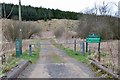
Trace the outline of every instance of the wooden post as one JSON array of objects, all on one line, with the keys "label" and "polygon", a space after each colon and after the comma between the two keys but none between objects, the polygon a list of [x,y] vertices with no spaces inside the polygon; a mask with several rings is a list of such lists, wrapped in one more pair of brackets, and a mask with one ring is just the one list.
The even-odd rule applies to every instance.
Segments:
[{"label": "wooden post", "polygon": [[[22,54],[22,29],[20,29],[20,31],[19,38],[21,43],[20,48],[20,54]],[[22,20],[21,13],[21,0],[19,0],[19,22],[23,21]]]},{"label": "wooden post", "polygon": [[117,73],[119,76],[120,78],[120,40],[118,40],[118,68]]},{"label": "wooden post", "polygon": [[21,21],[22,20],[21,15],[21,0],[19,0],[19,21]]},{"label": "wooden post", "polygon": [[0,20],[3,16],[2,8],[3,9],[1,2],[0,5]]},{"label": "wooden post", "polygon": [[100,43],[99,41],[98,48],[98,60],[100,63]]},{"label": "wooden post", "polygon": [[1,57],[3,59],[1,60],[2,64],[4,64],[6,60],[6,57],[4,53]]},{"label": "wooden post", "polygon": [[76,52],[76,38],[74,41],[74,49]]},{"label": "wooden post", "polygon": [[[118,68],[117,73],[119,76],[120,78],[120,40],[118,40]],[[119,16],[118,21],[118,27],[117,30],[118,28],[117,32],[119,33],[120,25],[120,0],[118,3],[118,18]]]},{"label": "wooden post", "polygon": [[20,38],[20,54],[22,54],[22,29],[20,29],[19,40]]}]

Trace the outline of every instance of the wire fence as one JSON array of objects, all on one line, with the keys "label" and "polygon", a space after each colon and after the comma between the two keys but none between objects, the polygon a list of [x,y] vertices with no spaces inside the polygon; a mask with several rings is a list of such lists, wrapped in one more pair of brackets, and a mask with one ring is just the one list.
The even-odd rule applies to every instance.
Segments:
[{"label": "wire fence", "polygon": [[[110,42],[101,42],[101,49],[100,47],[101,52],[100,50],[101,54],[100,52],[101,58],[101,64],[105,65],[105,66],[113,69],[114,67],[117,71],[118,63],[118,59],[117,54],[118,56],[117,52],[118,54],[118,45],[117,41],[112,41]],[[23,44],[23,49],[24,49],[23,51],[29,48],[29,46],[28,48],[29,44],[36,46],[40,48],[42,45],[43,47],[41,48],[48,49],[47,46],[60,45],[61,45],[66,48],[73,49],[71,50],[79,51],[81,54],[81,42],[83,41],[79,40],[75,40],[77,41],[72,40],[70,41],[55,41],[57,42],[52,44],[50,43],[41,43],[41,41],[39,41],[36,43],[32,42],[34,43],[27,42],[29,41],[24,41]],[[8,47],[5,47],[5,49],[2,53],[1,55],[0,53],[0,64],[2,64],[6,61],[9,60],[9,59],[12,55],[16,53],[15,50],[15,43],[7,43],[3,45]],[[94,59],[95,59],[95,58],[97,54],[96,51],[97,53],[97,48],[98,44],[94,43],[90,44],[89,44],[88,48],[90,49],[88,50],[91,54],[90,57]],[[84,40],[84,49],[86,52],[86,43]]]},{"label": "wire fence", "polygon": [[[118,67],[119,67],[118,64],[119,63],[118,58],[118,40],[110,40],[112,41],[107,41],[101,42],[100,49],[100,59],[101,59],[100,63],[105,66],[114,70],[117,71]],[[66,40],[62,41],[58,40],[59,41],[56,40],[57,45],[61,44],[62,45],[66,48],[73,49],[74,51],[76,47],[76,51],[79,51],[81,54],[81,44],[79,44],[83,41],[81,40],[76,40],[76,44],[76,46],[74,42],[75,42],[74,40],[64,41]],[[89,43],[88,46],[88,51],[91,55],[90,56],[92,59],[97,60],[98,54],[98,43]],[[86,52],[86,42],[84,41],[85,50]]]}]

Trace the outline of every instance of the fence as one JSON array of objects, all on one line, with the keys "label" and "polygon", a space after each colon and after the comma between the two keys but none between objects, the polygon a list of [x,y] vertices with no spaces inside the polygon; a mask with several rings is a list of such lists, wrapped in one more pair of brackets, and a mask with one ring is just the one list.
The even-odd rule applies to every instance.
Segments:
[{"label": "fence", "polygon": [[[15,57],[16,52],[15,49],[15,43],[9,42],[4,42],[1,44],[2,48],[1,46],[0,59],[0,65],[5,63],[11,59],[11,57]],[[24,52],[27,48],[28,50],[29,41],[25,41],[27,40],[23,41],[23,45],[22,49]]]},{"label": "fence", "polygon": [[[101,60],[100,63],[105,66],[114,70],[114,71],[118,71],[117,70],[119,66],[118,65],[118,40],[113,40],[109,41],[101,42],[100,51]],[[72,40],[55,40],[57,44],[61,44],[66,48],[68,48],[78,51],[82,50],[81,49],[80,45],[81,41],[84,41],[85,47],[86,45],[86,44],[85,40],[77,39],[76,40],[76,45],[73,43],[75,43],[74,39],[70,39]],[[97,52],[98,48],[98,44],[96,43],[90,43],[88,46],[88,50],[89,50],[91,54],[92,55],[88,56],[95,60],[97,60],[98,54],[98,50]]]}]

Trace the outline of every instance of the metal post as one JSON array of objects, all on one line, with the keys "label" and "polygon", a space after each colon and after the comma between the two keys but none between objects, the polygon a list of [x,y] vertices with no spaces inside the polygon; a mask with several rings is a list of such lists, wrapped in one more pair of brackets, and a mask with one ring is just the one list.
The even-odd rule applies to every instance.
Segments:
[{"label": "metal post", "polygon": [[98,48],[98,60],[100,63],[100,43],[99,41]]},{"label": "metal post", "polygon": [[85,55],[84,50],[84,42],[82,40],[81,45],[81,52],[83,56]]},{"label": "metal post", "polygon": [[32,55],[32,45],[30,43],[29,48],[29,53],[31,57]]},{"label": "metal post", "polygon": [[20,40],[18,39],[16,39],[16,57],[19,58],[20,58]]}]

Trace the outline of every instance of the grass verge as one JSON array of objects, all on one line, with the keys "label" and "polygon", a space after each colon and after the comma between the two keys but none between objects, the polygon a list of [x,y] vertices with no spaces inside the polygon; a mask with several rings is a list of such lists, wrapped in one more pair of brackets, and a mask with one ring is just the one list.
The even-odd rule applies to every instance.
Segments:
[{"label": "grass verge", "polygon": [[[89,57],[88,53],[85,53],[84,57],[80,52],[76,51],[66,48],[63,48],[65,47],[61,45],[56,43],[54,40],[51,40],[51,43],[58,48],[62,50],[69,56],[75,59],[80,62],[84,63],[88,65],[89,63],[89,59],[88,58],[92,56],[90,55]],[[98,72],[100,73],[95,73],[95,76],[98,77],[103,76],[101,75],[106,75],[106,74],[108,75],[104,78],[108,78],[108,79],[113,77],[109,75],[103,71]],[[89,66],[92,70],[93,72],[97,72],[99,69],[97,67],[90,65]],[[106,55],[105,54],[101,54],[101,56],[105,57]]]},{"label": "grass verge", "polygon": [[39,57],[39,49],[35,49],[32,51],[32,55],[30,57],[29,52],[28,50],[24,51],[20,57],[22,59],[27,60],[32,63],[35,63]]},{"label": "grass verge", "polygon": [[5,73],[9,71],[13,68],[21,61],[23,60],[21,59],[16,58],[14,57],[10,57],[12,58],[8,58],[10,59],[5,63],[2,65],[1,66],[0,73],[0,77],[4,76]]},{"label": "grass verge", "polygon": [[86,52],[85,55],[82,55],[79,51],[75,51],[67,48],[64,48],[64,46],[58,44],[53,40],[51,40],[51,43],[58,48],[62,50],[69,56],[75,59],[80,62],[87,64],[88,64],[88,54]]},{"label": "grass verge", "polygon": [[9,71],[13,68],[20,62],[24,60],[29,60],[29,62],[34,63],[36,62],[39,57],[39,50],[40,49],[36,48],[32,51],[32,56],[29,55],[29,51],[28,50],[24,51],[20,57],[21,58],[17,58],[16,59],[15,54],[11,57],[10,57],[8,61],[7,59],[7,62],[0,66],[0,77],[4,76],[5,73]]},{"label": "grass verge", "polygon": [[73,58],[79,61],[80,62],[88,64],[88,55],[86,54],[83,56],[80,52],[72,50],[67,48],[63,48],[62,50],[68,55]]}]

